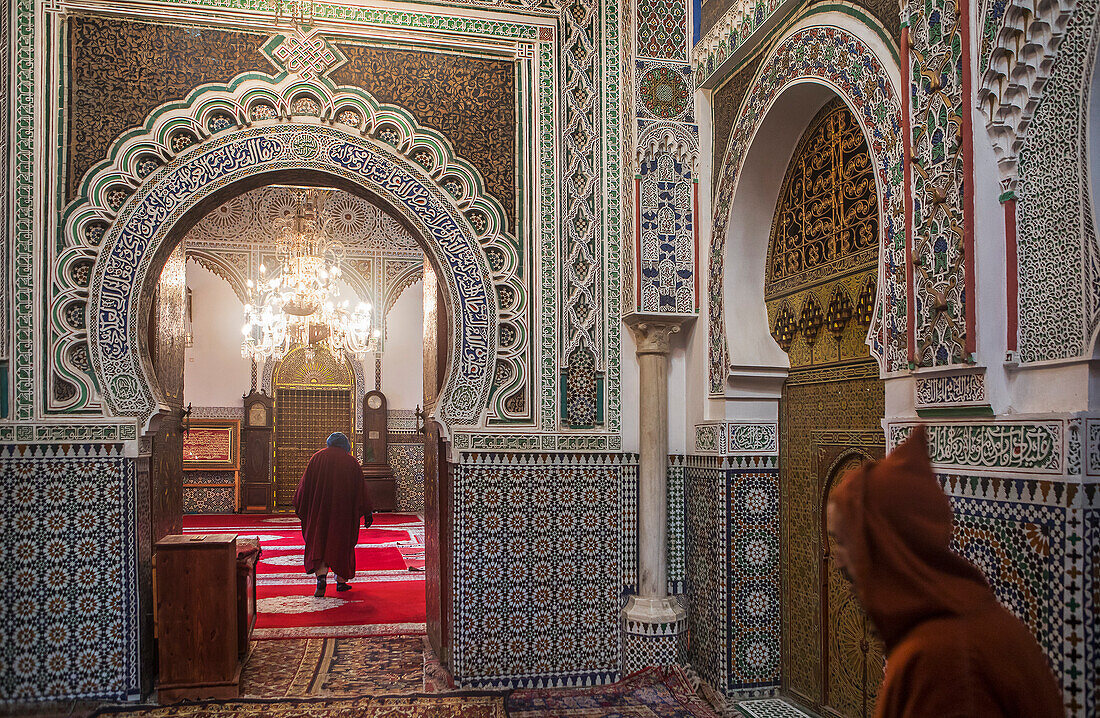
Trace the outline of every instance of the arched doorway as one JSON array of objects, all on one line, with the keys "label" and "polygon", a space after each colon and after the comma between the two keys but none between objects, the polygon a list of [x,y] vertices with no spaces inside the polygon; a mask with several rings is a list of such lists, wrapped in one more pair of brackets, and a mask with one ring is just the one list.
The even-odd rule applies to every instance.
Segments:
[{"label": "arched doorway", "polygon": [[274,472],[275,497],[274,504],[276,511],[292,511],[294,492],[311,456],[323,446],[326,438],[333,432],[341,432],[350,438],[355,437],[355,380],[352,369],[344,357],[336,357],[327,350],[298,347],[287,354],[277,365],[273,376],[275,409]]},{"label": "arched doorway", "polygon": [[866,341],[873,317],[878,278],[880,219],[873,165],[862,128],[843,101],[834,98],[819,111],[801,137],[786,172],[774,213],[765,271],[764,298],[772,337],[789,358],[790,370],[780,401],[780,480],[782,489],[786,687],[791,694],[824,715],[851,718],[871,715],[880,674],[873,675],[881,650],[864,639],[862,612],[854,602],[843,599],[843,584],[837,580],[823,532],[825,494],[837,472],[851,466],[843,457],[880,456],[884,449],[883,431],[884,393],[877,363]]},{"label": "arched doorway", "polygon": [[[885,659],[881,642],[855,595],[851,584],[838,568],[835,558],[836,546],[828,531],[827,513],[822,510],[821,539],[823,549],[821,562],[822,620],[823,631],[822,649],[827,661],[823,664],[825,696],[823,711],[826,715],[861,716],[868,718],[873,714],[878,691],[885,669]],[[822,498],[822,506],[827,506],[830,492],[847,472],[856,468],[871,457],[858,451],[845,451],[829,470],[826,488]]]},{"label": "arched doorway", "polygon": [[[161,417],[172,410],[166,399],[166,379],[153,368],[148,331],[154,291],[167,260],[185,235],[208,211],[253,188],[276,184],[335,187],[378,203],[414,235],[439,278],[450,347],[435,415],[444,426],[478,426],[489,396],[501,321],[494,274],[486,254],[501,237],[498,205],[479,196],[464,211],[441,183],[451,175],[427,175],[422,165],[397,152],[382,139],[307,120],[301,123],[263,121],[241,130],[225,130],[181,153],[144,176],[131,193],[129,186],[108,198],[99,195],[76,204],[70,228],[94,232],[98,248],[88,288],[88,342],[91,365],[108,414],[133,420],[147,435],[157,430]],[[142,566],[136,586],[142,606],[152,606],[150,564],[153,543],[179,524],[180,506],[176,501],[144,536],[139,550]],[[141,620],[142,656],[151,656],[152,617],[148,611]],[[157,483],[141,479],[139,504],[148,504]],[[153,457],[150,462],[168,469],[179,466]],[[461,194],[465,184],[447,185]],[[178,453],[167,441],[162,449]],[[157,450],[157,441],[141,445]]]},{"label": "arched doorway", "polygon": [[[251,188],[276,183],[331,186],[364,196],[386,207],[422,241],[425,254],[440,277],[451,336],[450,354],[462,367],[448,366],[437,414],[444,425],[478,425],[482,408],[487,405],[500,320],[489,261],[469,220],[406,160],[392,155],[378,142],[323,126],[267,125],[208,141],[206,151],[182,156],[157,173],[123,208],[104,236],[89,288],[89,346],[94,370],[111,414],[146,422],[156,412],[160,397],[138,329],[150,304],[149,290],[170,251],[206,211]],[[222,159],[240,153],[247,161],[231,163]],[[321,142],[328,143],[328,153],[320,154]]]}]

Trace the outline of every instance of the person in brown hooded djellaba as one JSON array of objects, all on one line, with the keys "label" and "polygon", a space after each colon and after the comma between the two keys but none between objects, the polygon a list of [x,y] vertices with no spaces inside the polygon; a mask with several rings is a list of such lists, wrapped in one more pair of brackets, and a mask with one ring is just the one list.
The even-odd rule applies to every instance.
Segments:
[{"label": "person in brown hooded djellaba", "polygon": [[307,574],[315,574],[317,583],[315,597],[325,596],[328,570],[332,570],[336,578],[338,591],[350,590],[349,580],[355,575],[355,548],[358,538],[360,520],[368,528],[373,520],[371,504],[364,487],[361,465],[351,453],[350,442],[344,433],[336,432],[327,437],[326,448],[315,453],[308,463],[294,497],[295,513],[301,521],[304,543],[304,567]]},{"label": "person in brown hooded djellaba", "polygon": [[980,570],[951,549],[952,509],[932,470],[924,426],[917,426],[910,437],[880,462],[871,462],[849,472],[831,492],[827,507],[828,531],[837,543],[836,559],[885,644],[887,663],[885,678],[877,700],[876,718],[1065,718],[1061,691],[1037,642],[1025,625],[999,603]]}]

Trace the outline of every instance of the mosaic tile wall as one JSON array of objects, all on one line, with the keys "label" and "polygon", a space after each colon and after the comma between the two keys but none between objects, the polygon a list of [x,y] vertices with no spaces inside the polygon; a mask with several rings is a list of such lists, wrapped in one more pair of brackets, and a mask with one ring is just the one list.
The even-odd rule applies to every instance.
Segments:
[{"label": "mosaic tile wall", "polygon": [[424,511],[424,446],[422,442],[406,443],[398,443],[391,440],[387,447],[388,460],[396,478],[396,509],[400,512],[419,513]]},{"label": "mosaic tile wall", "polygon": [[1085,655],[1085,667],[1092,680],[1085,680],[1084,704],[1095,709],[1099,703],[1100,682],[1096,680],[1100,675],[1100,620],[1096,617],[1100,616],[1100,486],[1093,484],[1089,503],[1093,507],[1083,511],[1084,537],[1084,615],[1089,618],[1084,621]]},{"label": "mosaic tile wall", "polygon": [[454,675],[462,686],[505,687],[610,683],[619,677],[621,654],[620,622],[629,544],[617,519],[635,505],[636,459],[626,454],[518,454],[465,454],[455,468],[455,618]]},{"label": "mosaic tile wall", "polygon": [[1083,547],[1087,544],[1085,527],[1072,514],[1081,515],[1066,505],[1075,492],[1066,490],[1065,484],[1043,481],[1007,479],[993,480],[942,473],[938,478],[951,499],[955,514],[954,547],[983,570],[999,600],[1025,623],[1035,635],[1062,683],[1068,715],[1092,715],[1086,706],[1095,706],[1095,697],[1085,695],[1089,682],[1084,653],[1095,615],[1081,610],[1086,578]]},{"label": "mosaic tile wall", "polygon": [[184,514],[219,514],[234,513],[236,509],[236,493],[233,487],[218,487],[184,487],[182,491],[182,505]]},{"label": "mosaic tile wall", "polygon": [[685,549],[688,580],[685,593],[689,608],[689,628],[691,637],[688,660],[701,677],[721,692],[728,690],[729,663],[727,657],[727,618],[729,567],[727,460],[719,457],[688,456],[685,471],[685,496],[686,502]]},{"label": "mosaic tile wall", "polygon": [[135,462],[122,456],[121,445],[0,445],[0,532],[4,534],[3,553],[4,574],[0,587],[0,702],[46,698],[136,698],[139,683],[138,652],[137,541],[135,526],[137,496]]},{"label": "mosaic tile wall", "polygon": [[780,589],[779,482],[776,456],[748,456],[726,457],[688,456],[685,462],[687,596],[691,637],[688,659],[700,676],[725,695],[740,698],[769,695],[777,689],[780,679]]}]

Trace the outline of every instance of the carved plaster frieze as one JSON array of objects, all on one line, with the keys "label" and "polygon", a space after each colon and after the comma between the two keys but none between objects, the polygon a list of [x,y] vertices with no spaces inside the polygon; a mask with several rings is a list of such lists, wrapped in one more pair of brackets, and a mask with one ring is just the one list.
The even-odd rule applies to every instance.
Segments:
[{"label": "carved plaster frieze", "polygon": [[[1001,177],[1002,193],[1014,192],[1018,179],[1018,154],[1024,144],[1028,129],[1057,56],[1058,48],[1078,0],[1013,0],[1004,4],[998,31],[988,30],[983,42],[981,76],[976,96],[978,106],[986,116],[986,127],[995,150]],[[984,10],[983,27],[998,27],[996,12],[1001,8],[989,1]]]}]

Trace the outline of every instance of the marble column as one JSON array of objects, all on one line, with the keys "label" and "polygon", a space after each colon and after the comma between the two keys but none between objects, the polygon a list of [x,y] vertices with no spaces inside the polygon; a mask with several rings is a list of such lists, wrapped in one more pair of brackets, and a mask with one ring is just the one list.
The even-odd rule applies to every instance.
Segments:
[{"label": "marble column", "polygon": [[672,664],[680,661],[681,645],[687,630],[687,613],[678,601],[668,595],[667,559],[668,545],[667,477],[668,455],[668,373],[671,338],[689,318],[633,314],[623,319],[635,337],[639,371],[639,418],[640,440],[638,510],[638,593],[629,598],[623,614],[624,673],[630,673],[647,666]]}]

